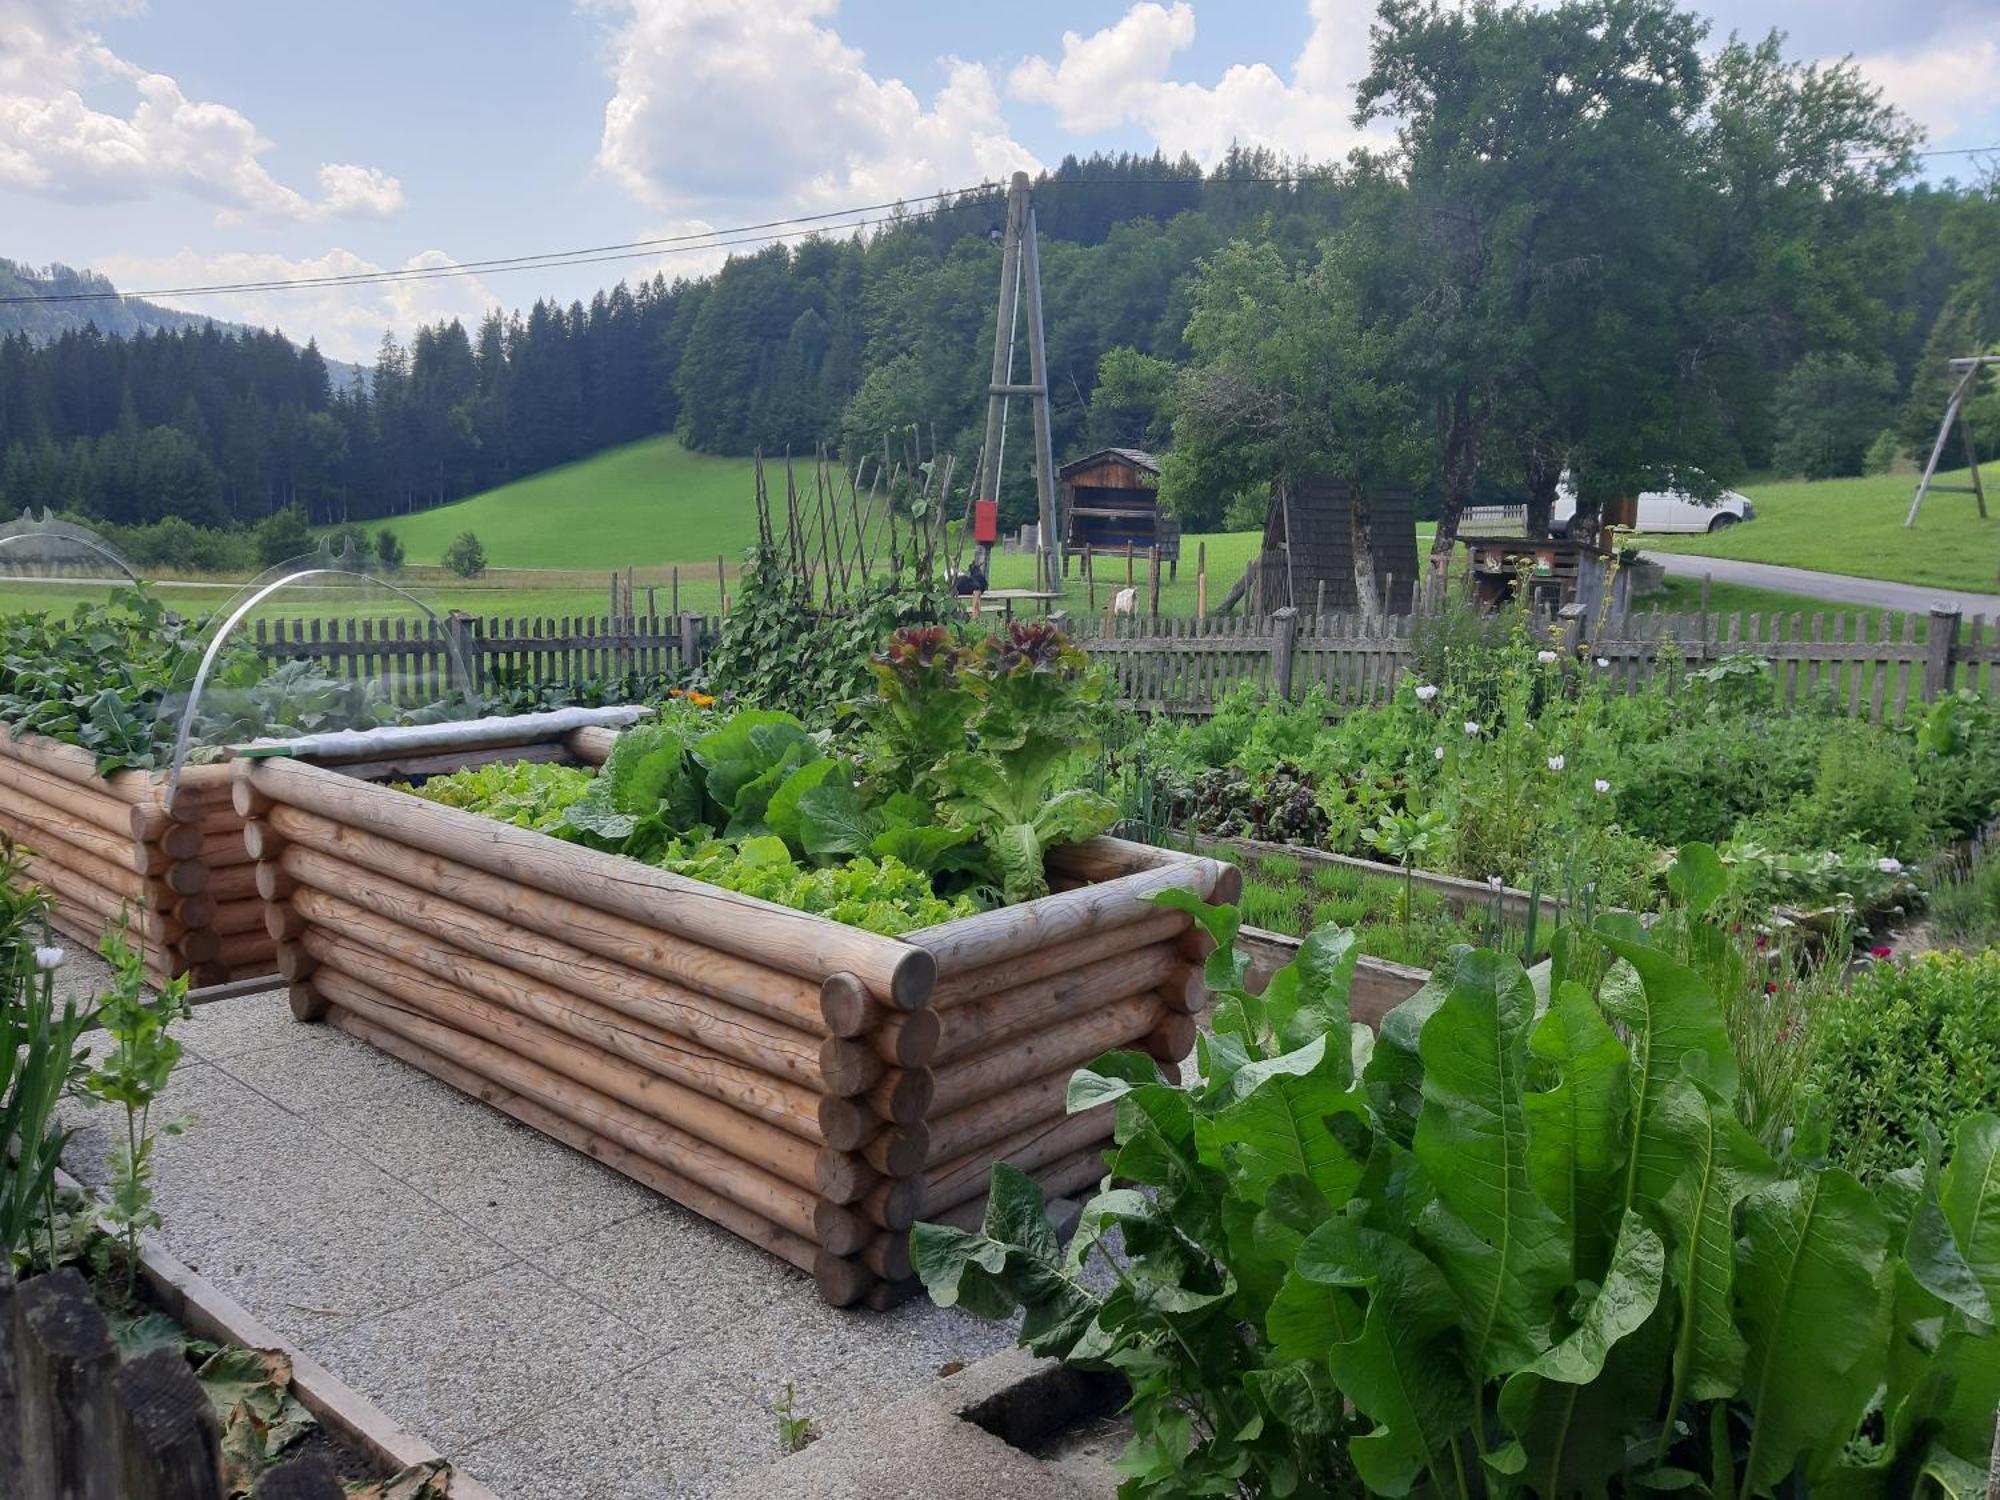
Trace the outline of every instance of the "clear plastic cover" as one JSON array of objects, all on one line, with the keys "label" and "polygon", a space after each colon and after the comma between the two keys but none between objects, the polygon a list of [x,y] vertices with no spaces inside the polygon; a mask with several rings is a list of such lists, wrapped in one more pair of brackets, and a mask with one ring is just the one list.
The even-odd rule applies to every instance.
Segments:
[{"label": "clear plastic cover", "polygon": [[142,580],[128,560],[105,539],[89,528],[53,517],[46,510],[38,520],[30,510],[0,527],[0,583],[17,586],[53,585],[130,587]]},{"label": "clear plastic cover", "polygon": [[464,638],[451,620],[418,592],[376,573],[350,553],[321,549],[268,569],[243,587],[212,615],[203,637],[202,654],[185,690],[164,699],[160,712],[174,727],[169,779],[176,786],[182,767],[229,748],[401,724],[431,724],[479,718],[483,712]]}]

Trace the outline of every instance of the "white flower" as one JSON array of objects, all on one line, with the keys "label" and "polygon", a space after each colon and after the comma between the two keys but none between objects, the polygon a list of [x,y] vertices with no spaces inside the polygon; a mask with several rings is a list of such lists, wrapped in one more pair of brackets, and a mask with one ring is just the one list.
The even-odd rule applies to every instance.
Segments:
[{"label": "white flower", "polygon": [[1900,874],[1905,869],[1901,861],[1893,857],[1885,857],[1877,861],[1877,868],[1882,873],[1890,875]]},{"label": "white flower", "polygon": [[1496,892],[1504,890],[1504,882],[1500,876],[1495,875],[1488,878],[1489,888]]},{"label": "white flower", "polygon": [[1610,665],[1609,659],[1600,656],[1595,658],[1595,664],[1598,669],[1608,669]]},{"label": "white flower", "polygon": [[41,971],[53,971],[65,961],[66,950],[59,946],[37,946],[34,950],[35,967]]},{"label": "white flower", "polygon": [[1471,720],[1464,721],[1464,732],[1469,736],[1478,736],[1481,732],[1481,726],[1477,721]]},{"label": "white flower", "polygon": [[1600,778],[1594,781],[1594,791],[1600,795],[1608,795],[1612,790],[1612,786],[1607,780]]},{"label": "white flower", "polygon": [[1559,754],[1547,758],[1548,769],[1553,772],[1561,772],[1565,767],[1565,757]]},{"label": "white flower", "polygon": [[1432,684],[1423,684],[1416,687],[1415,696],[1419,701],[1427,703],[1433,700],[1438,696],[1439,688]]},{"label": "white flower", "polygon": [[1544,649],[1537,652],[1537,661],[1544,665],[1554,663],[1557,659],[1557,652],[1549,649]]},{"label": "white flower", "polygon": [[1445,757],[1445,747],[1442,745],[1434,746],[1433,755],[1434,760],[1442,761]]}]

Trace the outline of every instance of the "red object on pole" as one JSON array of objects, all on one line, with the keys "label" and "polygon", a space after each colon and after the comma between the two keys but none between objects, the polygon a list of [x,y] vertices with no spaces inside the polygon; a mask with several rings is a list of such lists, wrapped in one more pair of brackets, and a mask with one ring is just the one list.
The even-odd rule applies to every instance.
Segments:
[{"label": "red object on pole", "polygon": [[998,500],[988,499],[977,499],[974,503],[974,542],[989,546],[998,542]]}]

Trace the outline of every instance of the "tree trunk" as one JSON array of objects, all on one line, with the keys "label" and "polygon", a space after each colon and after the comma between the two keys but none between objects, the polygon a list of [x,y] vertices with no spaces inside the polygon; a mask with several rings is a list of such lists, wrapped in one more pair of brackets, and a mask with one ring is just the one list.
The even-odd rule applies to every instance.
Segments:
[{"label": "tree trunk", "polygon": [[1351,487],[1350,522],[1350,542],[1357,606],[1364,619],[1372,620],[1382,616],[1384,606],[1377,584],[1373,546],[1372,506],[1364,490],[1358,484]]},{"label": "tree trunk", "polygon": [[1553,510],[1561,478],[1561,464],[1554,451],[1539,441],[1531,438],[1522,443],[1522,460],[1527,489],[1527,498],[1524,534],[1528,539],[1540,539],[1550,536]]},{"label": "tree trunk", "polygon": [[1443,492],[1441,511],[1431,551],[1433,571],[1441,567],[1455,548],[1461,513],[1476,481],[1480,466],[1480,446],[1487,410],[1484,400],[1475,400],[1468,388],[1460,385],[1447,402],[1439,402],[1438,420],[1443,440],[1442,470]]}]

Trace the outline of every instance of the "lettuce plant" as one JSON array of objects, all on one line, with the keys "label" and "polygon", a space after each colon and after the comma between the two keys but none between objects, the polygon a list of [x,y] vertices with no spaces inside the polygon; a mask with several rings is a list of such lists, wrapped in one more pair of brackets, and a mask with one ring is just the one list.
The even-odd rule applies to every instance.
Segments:
[{"label": "lettuce plant", "polygon": [[1419,1494],[1457,1499],[1684,1490],[1732,1498],[1820,1488],[1846,1496],[1979,1491],[2000,1392],[2000,1118],[1961,1121],[1949,1165],[1932,1156],[1872,1192],[1801,1147],[1779,1162],[1744,1131],[1731,1106],[1737,1072],[1720,1006],[1694,974],[1632,930],[1601,932],[1604,980],[1586,987],[1566,952],[1532,973],[1501,953],[1464,950],[1374,1032],[1349,1021],[1347,997],[1357,951],[1350,933],[1321,928],[1258,995],[1246,988],[1235,913],[1174,892],[1159,898],[1191,912],[1217,943],[1206,973],[1218,1000],[1192,1085],[1171,1084],[1148,1057],[1112,1053],[1071,1080],[1071,1109],[1111,1104],[1117,1121],[1107,1189],[1091,1200],[1065,1253],[1029,1177],[999,1165],[981,1230],[918,1225],[912,1257],[934,1299],[997,1318],[1023,1308],[1022,1341],[1037,1352],[1124,1373],[1136,1435],[1122,1461],[1125,1496]]}]

